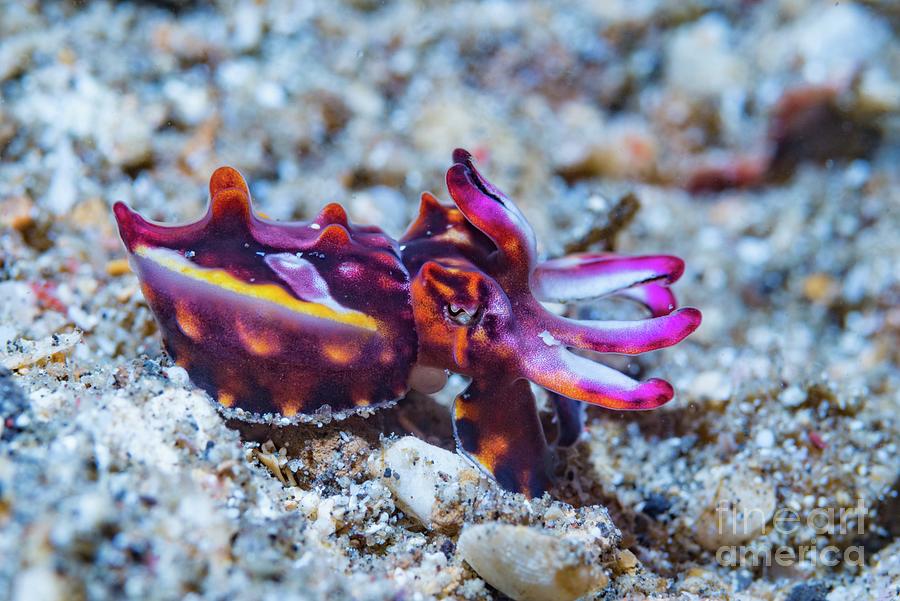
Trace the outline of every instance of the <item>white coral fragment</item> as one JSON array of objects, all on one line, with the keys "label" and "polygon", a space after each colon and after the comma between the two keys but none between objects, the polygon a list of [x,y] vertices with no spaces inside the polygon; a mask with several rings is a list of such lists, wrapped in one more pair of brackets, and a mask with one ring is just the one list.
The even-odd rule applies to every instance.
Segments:
[{"label": "white coral fragment", "polygon": [[20,339],[7,344],[6,348],[0,350],[0,366],[10,370],[16,370],[33,364],[59,353],[68,352],[82,340],[81,332],[76,331],[65,334],[55,334],[37,341],[28,341]]}]

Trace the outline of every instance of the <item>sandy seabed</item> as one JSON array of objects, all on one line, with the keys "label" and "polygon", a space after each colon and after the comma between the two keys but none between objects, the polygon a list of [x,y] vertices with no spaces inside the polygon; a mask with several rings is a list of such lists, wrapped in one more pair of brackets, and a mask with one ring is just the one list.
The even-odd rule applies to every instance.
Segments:
[{"label": "sandy seabed", "polygon": [[[608,0],[604,2],[302,2],[0,2],[0,599],[503,599],[720,599],[809,601],[900,599],[899,415],[900,411],[900,12],[894,2]],[[628,415],[591,408],[582,441],[559,456],[559,482],[551,497],[530,501],[497,489],[453,454],[447,403],[454,393],[407,397],[393,409],[318,426],[272,427],[228,422],[162,351],[159,334],[115,231],[109,206],[121,199],[151,218],[172,222],[196,219],[204,210],[207,178],[218,165],[233,165],[247,177],[258,209],[275,219],[307,219],[330,200],[343,203],[355,222],[375,223],[397,236],[414,215],[421,190],[448,200],[442,177],[454,146],[472,149],[486,175],[508,192],[535,226],[542,257],[579,249],[678,254],[688,266],[676,289],[681,302],[704,311],[702,328],[677,347],[610,363],[636,377],[665,377],[677,388],[676,400],[654,412]],[[590,316],[629,315],[630,308],[601,303],[579,309]]]}]

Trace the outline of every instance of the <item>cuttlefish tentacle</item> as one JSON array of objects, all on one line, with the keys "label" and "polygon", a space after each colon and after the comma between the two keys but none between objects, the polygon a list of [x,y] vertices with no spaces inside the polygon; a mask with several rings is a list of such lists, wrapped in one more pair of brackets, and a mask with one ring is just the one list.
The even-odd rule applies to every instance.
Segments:
[{"label": "cuttlefish tentacle", "polygon": [[532,273],[531,285],[536,298],[543,301],[566,302],[590,299],[613,295],[633,300],[645,306],[654,317],[666,315],[677,308],[677,301],[669,286],[679,279],[684,271],[684,262],[676,257],[664,255],[625,257],[610,253],[584,253],[541,262]]},{"label": "cuttlefish tentacle", "polygon": [[656,408],[671,400],[674,394],[673,388],[665,380],[653,379],[639,382],[604,364],[579,356],[561,346],[552,346],[538,353],[527,354],[522,358],[521,367],[524,376],[534,383],[547,389],[572,399],[616,410],[646,410]]},{"label": "cuttlefish tentacle", "polygon": [[561,343],[567,346],[603,353],[639,354],[671,346],[679,342],[696,329],[701,321],[700,312],[693,308],[682,308],[666,315],[640,320],[576,320],[554,316],[547,317],[544,330]]},{"label": "cuttlefish tentacle", "polygon": [[557,447],[570,447],[576,443],[581,434],[584,424],[584,404],[553,392],[548,391],[548,395],[554,408],[556,422],[557,434],[553,444]]},{"label": "cuttlefish tentacle", "polygon": [[542,300],[566,302],[598,298],[637,286],[654,283],[668,286],[678,280],[684,271],[684,262],[677,257],[664,255],[625,257],[607,253],[585,253],[545,261],[536,266],[532,280],[532,288],[536,297]]},{"label": "cuttlefish tentacle", "polygon": [[621,290],[615,293],[615,296],[625,298],[643,305],[650,313],[654,317],[666,315],[677,309],[678,303],[675,295],[669,287],[660,284],[652,283]]},{"label": "cuttlefish tentacle", "polygon": [[451,196],[467,219],[496,243],[500,266],[516,270],[519,284],[526,277],[531,284],[527,290],[519,286],[508,286],[495,265],[488,266],[489,274],[502,288],[508,300],[515,329],[502,340],[506,345],[510,335],[518,358],[518,373],[533,382],[566,397],[615,409],[647,409],[657,407],[671,399],[674,393],[669,383],[656,379],[638,382],[611,368],[571,352],[569,347],[604,353],[636,354],[675,344],[699,326],[700,312],[692,308],[674,310],[662,308],[657,287],[653,293],[635,297],[654,306],[657,318],[635,321],[578,321],[556,316],[543,308],[538,300],[578,300],[635,290],[649,286],[664,287],[676,281],[684,272],[684,263],[676,257],[660,255],[629,258],[607,253],[587,253],[536,263],[533,232],[513,202],[479,173],[469,153],[454,153],[456,164],[448,172],[447,183]]},{"label": "cuttlefish tentacle", "polygon": [[450,194],[459,209],[470,223],[491,239],[497,248],[495,271],[492,275],[505,284],[518,287],[523,285],[527,286],[529,277],[536,263],[536,244],[533,230],[518,208],[506,195],[483,178],[475,167],[472,156],[466,151],[457,149],[453,156],[455,164],[447,171],[446,182]]}]

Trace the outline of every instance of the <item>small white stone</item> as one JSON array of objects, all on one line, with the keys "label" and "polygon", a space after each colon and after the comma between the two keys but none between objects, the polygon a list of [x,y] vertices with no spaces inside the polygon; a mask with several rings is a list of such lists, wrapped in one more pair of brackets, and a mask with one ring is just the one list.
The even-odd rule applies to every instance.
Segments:
[{"label": "small white stone", "polygon": [[796,407],[802,404],[806,399],[806,395],[798,386],[790,386],[781,392],[779,396],[780,401],[785,405],[789,407]]},{"label": "small white stone", "polygon": [[253,48],[259,44],[262,37],[264,25],[262,11],[254,2],[246,2],[237,6],[235,10],[233,22],[233,39],[238,48],[245,50]]},{"label": "small white stone", "polygon": [[16,601],[26,601],[34,599],[41,599],[49,601],[67,599],[65,581],[51,569],[49,565],[39,565],[22,570],[17,573],[13,584],[12,599]]},{"label": "small white stone", "polygon": [[52,420],[56,414],[63,410],[70,401],[70,398],[61,390],[51,390],[47,388],[41,388],[31,392],[29,396],[33,413],[38,422],[48,422]]},{"label": "small white stone", "polygon": [[775,437],[772,431],[768,429],[764,429],[757,433],[755,440],[756,444],[761,448],[770,448],[774,446],[775,442]]},{"label": "small white stone", "polygon": [[[814,83],[839,80],[849,77],[860,65],[873,60],[883,52],[891,37],[891,32],[886,20],[879,19],[870,11],[858,4],[848,3],[835,3],[820,10],[812,10],[789,26],[772,47],[785,52],[780,59],[801,58],[806,66],[804,73],[808,79]],[[791,54],[800,55],[791,58]]]},{"label": "small white stone", "polygon": [[747,236],[739,240],[736,248],[738,255],[742,262],[755,266],[763,265],[770,259],[771,253],[770,242],[766,239],[751,237]]},{"label": "small white stone", "polygon": [[688,389],[691,396],[695,397],[699,400],[712,400],[719,401],[728,399],[731,395],[732,391],[732,387],[731,383],[724,372],[715,370],[707,370],[696,375],[690,384]]},{"label": "small white stone", "polygon": [[317,516],[312,528],[322,536],[329,536],[336,531],[336,522],[333,514],[335,503],[335,499],[331,497],[320,502],[317,508]]},{"label": "small white stone", "polygon": [[185,386],[189,381],[189,377],[187,371],[182,367],[175,365],[165,369],[166,375],[173,384],[177,386]]},{"label": "small white stone", "polygon": [[666,78],[673,86],[693,94],[715,96],[743,86],[747,77],[745,62],[732,47],[732,31],[726,19],[716,14],[710,14],[678,29],[669,43],[665,68]]},{"label": "small white stone", "polygon": [[285,105],[287,99],[287,95],[284,89],[279,83],[272,81],[263,81],[257,86],[256,93],[256,100],[263,106],[267,108],[279,108]]},{"label": "small white stone", "polygon": [[176,78],[165,82],[162,91],[166,98],[172,105],[179,118],[188,124],[197,125],[209,116],[211,105],[208,91],[204,86],[192,85]]},{"label": "small white stone", "polygon": [[68,212],[77,201],[78,183],[80,176],[80,162],[74,152],[70,141],[66,136],[59,144],[54,154],[55,162],[53,173],[44,201],[45,206],[58,215],[62,215]]},{"label": "small white stone", "polygon": [[300,499],[298,504],[300,511],[310,519],[316,515],[321,498],[315,491],[306,491]]},{"label": "small white stone", "polygon": [[891,77],[885,68],[880,65],[869,69],[863,74],[860,84],[860,99],[862,103],[876,110],[893,111],[900,109],[900,84],[895,77]]}]

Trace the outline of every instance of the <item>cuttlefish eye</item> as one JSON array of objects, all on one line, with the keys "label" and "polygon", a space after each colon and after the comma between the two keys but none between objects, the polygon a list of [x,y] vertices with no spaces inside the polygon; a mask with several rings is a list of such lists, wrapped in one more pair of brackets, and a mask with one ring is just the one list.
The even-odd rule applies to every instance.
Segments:
[{"label": "cuttlefish eye", "polygon": [[482,307],[478,306],[473,310],[469,310],[451,303],[446,308],[446,312],[449,320],[460,326],[475,326],[480,320],[482,312]]}]

